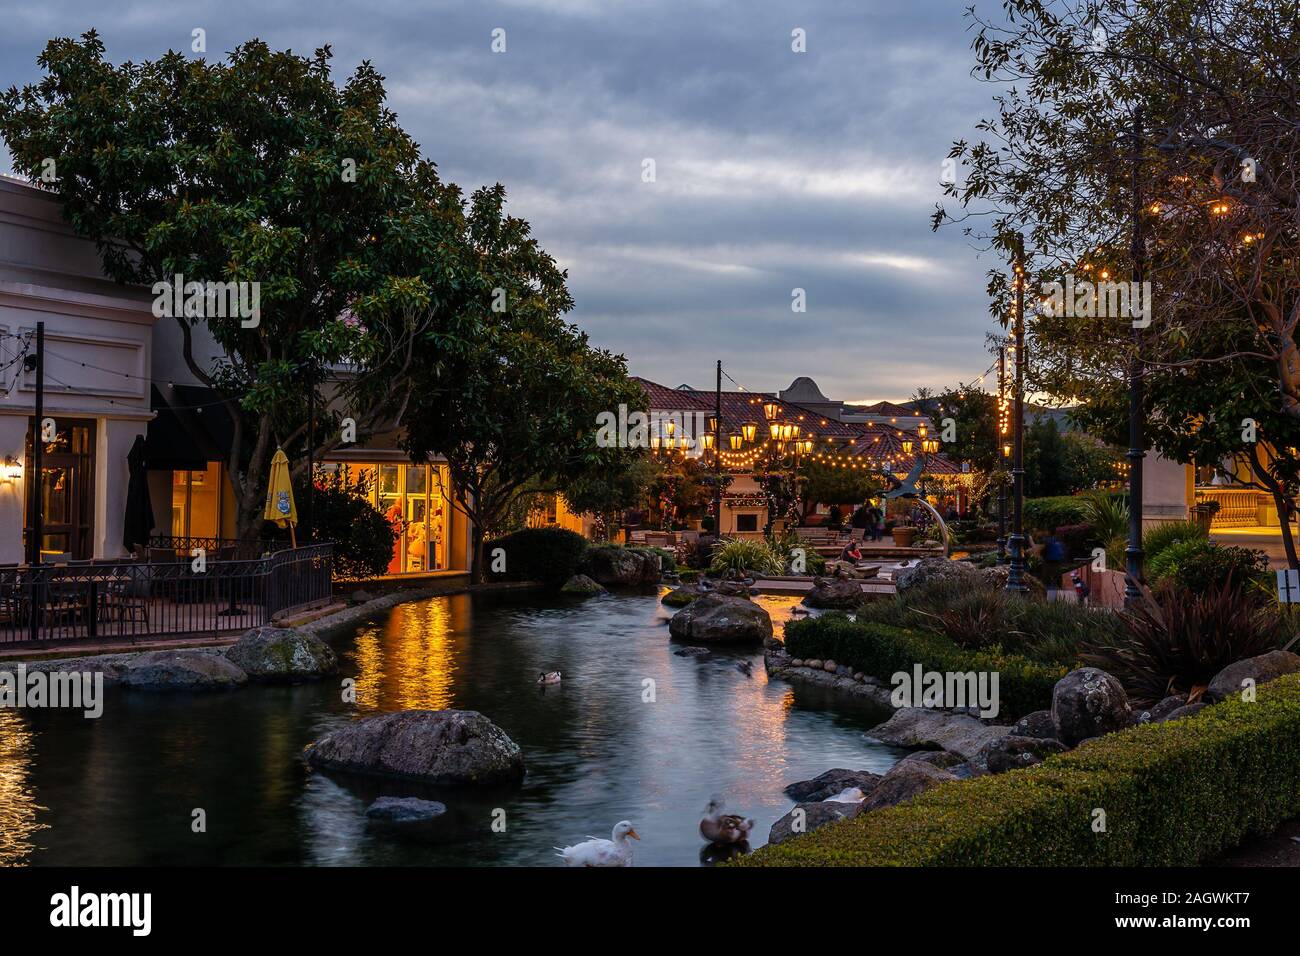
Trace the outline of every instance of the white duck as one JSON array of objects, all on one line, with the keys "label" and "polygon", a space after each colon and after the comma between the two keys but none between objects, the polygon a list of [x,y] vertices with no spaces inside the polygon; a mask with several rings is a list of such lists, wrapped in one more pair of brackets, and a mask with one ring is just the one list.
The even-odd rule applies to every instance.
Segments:
[{"label": "white duck", "polygon": [[544,672],[539,675],[537,682],[540,685],[552,685],[560,683],[562,679],[562,672],[558,671],[552,672]]},{"label": "white duck", "polygon": [[630,821],[623,820],[614,826],[611,840],[589,837],[587,841],[563,848],[555,847],[566,866],[577,867],[631,867],[633,860],[633,848],[628,839],[641,840]]},{"label": "white duck", "polygon": [[721,845],[732,845],[746,842],[749,834],[755,825],[755,820],[743,818],[737,815],[723,814],[724,804],[723,799],[715,795],[710,801],[706,809],[706,815],[699,825],[701,836],[710,843]]}]

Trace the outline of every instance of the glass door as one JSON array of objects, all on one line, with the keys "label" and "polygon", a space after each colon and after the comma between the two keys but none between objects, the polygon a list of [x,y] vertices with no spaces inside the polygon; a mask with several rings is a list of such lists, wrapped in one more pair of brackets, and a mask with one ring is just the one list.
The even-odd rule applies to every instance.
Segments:
[{"label": "glass door", "polygon": [[[75,560],[86,559],[92,556],[94,449],[95,422],[91,421],[54,418],[55,428],[53,440],[43,443],[40,489],[34,489],[31,477],[25,483],[24,540],[31,532],[31,495],[36,494],[41,517],[40,550],[44,560],[64,557]],[[29,419],[25,475],[32,476],[32,439],[35,423]]]}]

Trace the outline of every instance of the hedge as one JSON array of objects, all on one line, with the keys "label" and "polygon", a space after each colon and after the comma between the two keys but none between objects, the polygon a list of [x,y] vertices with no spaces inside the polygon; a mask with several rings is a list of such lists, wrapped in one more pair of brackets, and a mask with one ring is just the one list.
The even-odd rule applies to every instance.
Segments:
[{"label": "hedge", "polygon": [[[1031,768],[942,785],[902,805],[875,811],[757,851],[733,864],[755,866],[990,866],[1164,866],[1200,864],[1240,844],[1247,836],[1269,833],[1300,809],[1300,673],[1259,686],[1254,704],[1233,697],[1184,720],[1141,726],[1107,736]],[[1093,832],[1094,809],[1105,811],[1105,833]]]},{"label": "hedge", "polygon": [[845,615],[834,613],[787,623],[785,627],[785,648],[794,658],[831,660],[888,682],[896,672],[911,673],[915,664],[921,664],[924,670],[942,672],[996,671],[999,675],[999,716],[1016,717],[1050,707],[1054,685],[1068,672],[1066,667],[1037,663],[1020,656],[994,650],[969,651],[961,649],[944,637],[876,623],[851,621]]},{"label": "hedge", "polygon": [[[492,580],[537,581],[556,589],[578,571],[589,545],[584,536],[565,529],[544,527],[523,529],[485,543],[484,550],[488,578]],[[493,571],[494,554],[497,548],[503,549],[506,569],[502,572]]]},{"label": "hedge", "polygon": [[1062,526],[1083,524],[1088,521],[1087,500],[1080,496],[1050,496],[1045,497],[1025,499],[1023,509],[1023,523],[1028,530],[1046,535],[1054,533],[1055,529]]}]

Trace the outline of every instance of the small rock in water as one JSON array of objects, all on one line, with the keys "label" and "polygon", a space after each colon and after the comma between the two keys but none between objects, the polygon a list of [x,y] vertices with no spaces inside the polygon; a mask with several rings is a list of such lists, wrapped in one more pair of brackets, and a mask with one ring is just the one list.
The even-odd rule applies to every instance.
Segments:
[{"label": "small rock in water", "polygon": [[442,802],[413,798],[379,797],[366,809],[366,817],[373,819],[401,823],[427,821],[440,816],[446,812],[446,807]]},{"label": "small rock in water", "polygon": [[687,657],[698,657],[708,655],[710,652],[708,648],[699,646],[686,646],[677,649],[673,652],[676,656]]}]

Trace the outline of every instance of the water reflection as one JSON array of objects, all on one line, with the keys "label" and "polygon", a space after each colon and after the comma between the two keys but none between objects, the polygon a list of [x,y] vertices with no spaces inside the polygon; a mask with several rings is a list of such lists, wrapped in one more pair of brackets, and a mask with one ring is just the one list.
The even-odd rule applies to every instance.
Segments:
[{"label": "water reflection", "polygon": [[44,809],[37,804],[29,779],[31,764],[35,756],[33,736],[22,717],[11,709],[0,710],[0,865],[11,865],[22,862],[34,848],[32,837],[46,825],[37,821],[37,813]]},{"label": "water reflection", "polygon": [[[718,852],[703,852],[697,827],[710,795],[724,793],[730,811],[758,819],[751,845],[764,843],[770,825],[791,807],[782,787],[834,767],[884,771],[898,756],[863,735],[882,715],[815,690],[768,682],[757,650],[713,651],[701,657],[676,657],[664,622],[671,613],[652,595],[543,603],[517,594],[482,600],[459,595],[403,605],[335,642],[347,676],[356,679],[357,705],[344,704],[337,680],[292,687],[253,687],[231,694],[179,696],[111,692],[99,721],[60,712],[0,716],[0,862],[16,859],[47,864],[555,865],[552,847],[607,833],[616,820],[632,819],[643,838],[636,851],[637,865],[710,865]],[[502,794],[431,793],[419,786],[309,772],[299,757],[305,744],[362,713],[447,706],[485,712],[524,748],[528,771],[523,787]],[[378,795],[423,795],[448,804],[446,817],[420,830],[375,826],[364,810]],[[788,617],[792,599],[761,598],[779,626]],[[207,810],[208,832],[193,834],[190,815],[196,806]],[[562,670],[562,684],[539,689],[539,672]],[[506,813],[504,833],[490,826],[498,808]],[[736,666],[742,660],[753,663],[749,676]],[[45,823],[37,849],[31,836]]]}]

